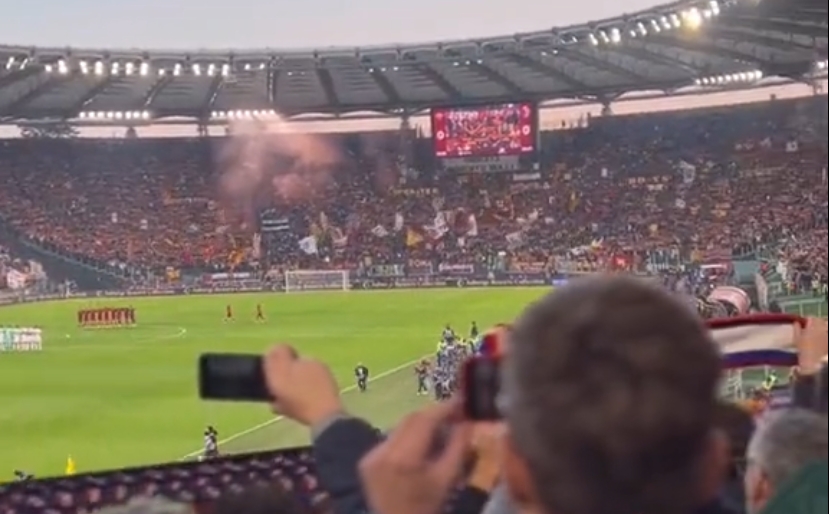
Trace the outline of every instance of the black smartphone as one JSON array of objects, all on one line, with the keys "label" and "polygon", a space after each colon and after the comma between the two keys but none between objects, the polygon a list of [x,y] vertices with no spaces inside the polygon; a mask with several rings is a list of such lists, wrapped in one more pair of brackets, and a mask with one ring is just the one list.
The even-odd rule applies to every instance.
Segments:
[{"label": "black smartphone", "polygon": [[471,421],[495,421],[501,419],[501,415],[498,405],[498,397],[500,390],[500,356],[479,356],[468,360],[463,366],[461,383],[462,387],[464,417]]},{"label": "black smartphone", "polygon": [[200,398],[208,400],[260,402],[268,402],[272,400],[267,388],[263,367],[263,357],[259,355],[237,354],[209,354],[201,354],[198,361],[199,391]]}]

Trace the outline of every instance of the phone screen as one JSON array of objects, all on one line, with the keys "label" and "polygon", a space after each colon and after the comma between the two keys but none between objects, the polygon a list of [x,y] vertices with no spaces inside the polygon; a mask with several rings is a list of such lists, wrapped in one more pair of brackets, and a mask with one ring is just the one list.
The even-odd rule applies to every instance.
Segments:
[{"label": "phone screen", "polygon": [[267,388],[263,369],[262,356],[242,354],[202,354],[199,359],[199,393],[201,398],[211,400],[265,402],[271,400]]},{"label": "phone screen", "polygon": [[500,375],[500,359],[491,357],[477,357],[465,362],[462,381],[463,389],[463,402],[464,414],[467,419],[475,421],[492,421],[501,419],[501,414],[497,404],[501,384]]}]

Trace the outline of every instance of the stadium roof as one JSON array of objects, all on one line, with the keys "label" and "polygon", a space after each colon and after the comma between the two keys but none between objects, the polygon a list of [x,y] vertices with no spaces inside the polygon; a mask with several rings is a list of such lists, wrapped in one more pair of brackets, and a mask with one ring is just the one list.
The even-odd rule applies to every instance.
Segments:
[{"label": "stadium roof", "polygon": [[668,92],[690,85],[717,87],[744,86],[765,76],[803,77],[825,67],[827,52],[827,3],[814,0],[719,0],[686,0],[637,13],[592,23],[500,37],[393,46],[299,50],[117,50],[0,46],[0,120],[83,119],[95,121],[146,120],[175,117],[209,119],[265,115],[276,112],[286,115],[309,113],[345,114],[362,111],[415,112],[433,106],[565,98],[590,98],[609,102],[623,93],[640,90],[662,90]]}]

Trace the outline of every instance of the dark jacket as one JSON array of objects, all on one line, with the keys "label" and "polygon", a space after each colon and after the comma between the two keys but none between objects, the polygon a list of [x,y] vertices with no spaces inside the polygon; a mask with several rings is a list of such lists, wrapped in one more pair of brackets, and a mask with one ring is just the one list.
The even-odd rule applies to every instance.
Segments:
[{"label": "dark jacket", "polygon": [[381,440],[381,435],[367,422],[359,418],[338,417],[319,429],[313,443],[313,450],[318,478],[323,489],[327,491],[331,499],[334,514],[368,514],[369,510],[362,491],[358,468],[359,461]]}]

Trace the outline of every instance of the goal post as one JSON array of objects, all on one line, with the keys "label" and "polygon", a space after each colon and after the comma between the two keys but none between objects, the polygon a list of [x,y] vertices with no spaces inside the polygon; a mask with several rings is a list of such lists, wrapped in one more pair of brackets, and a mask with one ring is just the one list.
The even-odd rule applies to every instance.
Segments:
[{"label": "goal post", "polygon": [[293,271],[286,271],[284,275],[284,292],[312,291],[331,290],[342,290],[346,291],[350,289],[349,270],[297,270]]}]

